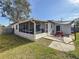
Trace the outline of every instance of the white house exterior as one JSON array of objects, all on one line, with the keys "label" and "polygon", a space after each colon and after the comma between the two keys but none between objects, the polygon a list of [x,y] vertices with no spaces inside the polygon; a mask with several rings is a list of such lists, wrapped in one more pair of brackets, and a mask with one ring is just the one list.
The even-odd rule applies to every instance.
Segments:
[{"label": "white house exterior", "polygon": [[58,31],[63,32],[65,36],[66,35],[72,34],[71,33],[71,24],[74,22],[72,21],[73,22],[67,21],[52,21],[48,22],[48,33],[49,35],[54,34],[57,32],[57,27],[59,26],[60,28]]},{"label": "white house exterior", "polygon": [[[48,27],[48,23],[45,21],[39,21],[29,20],[25,20],[27,21],[21,21],[16,23],[11,27],[14,27],[14,32],[15,34],[25,38],[27,38],[31,40],[35,41],[40,38],[46,36],[47,36],[48,32],[45,32],[47,30],[45,28],[47,27],[45,25],[47,24]],[[24,23],[25,22],[27,22],[25,23],[29,22],[33,23],[34,27],[32,28],[34,28],[33,32],[35,32],[33,34],[21,32],[19,30],[20,27],[19,24]],[[36,27],[38,23],[34,23],[37,22],[41,23],[40,24],[40,28],[42,28],[46,30],[43,32],[38,31],[40,32],[39,33],[35,33],[38,32],[36,30],[37,28]],[[29,25],[29,27],[30,27],[30,26]],[[48,31],[48,28],[47,29]]]},{"label": "white house exterior", "polygon": [[[15,34],[25,38],[27,38],[34,41],[38,40],[38,39],[48,35],[54,35],[55,34],[57,30],[61,31],[65,34],[63,35],[68,34],[68,35],[71,34],[71,26],[72,22],[58,22],[54,21],[56,22],[52,21],[47,21],[33,20],[24,20],[26,21],[21,21],[14,24],[12,27],[14,27],[14,32]],[[57,25],[58,27],[60,29],[57,29]]]}]

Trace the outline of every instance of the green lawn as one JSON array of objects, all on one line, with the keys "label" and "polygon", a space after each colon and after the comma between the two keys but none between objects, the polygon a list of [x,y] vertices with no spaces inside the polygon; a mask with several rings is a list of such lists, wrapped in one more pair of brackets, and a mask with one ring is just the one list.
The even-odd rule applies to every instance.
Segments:
[{"label": "green lawn", "polygon": [[75,42],[75,47],[76,47],[75,51],[74,51],[70,53],[74,56],[72,57],[76,57],[76,59],[79,59],[79,33],[75,34],[77,35],[76,39],[77,38]]},{"label": "green lawn", "polygon": [[15,35],[10,34],[0,35],[0,59],[79,59],[79,39],[78,41],[79,37],[79,35],[77,32],[77,40],[75,41],[76,45],[75,43],[76,47],[76,50],[72,52],[68,52],[68,53],[58,51],[48,47],[47,46],[53,41],[46,39],[43,38],[41,39],[36,42],[31,41],[27,39],[22,38]]}]

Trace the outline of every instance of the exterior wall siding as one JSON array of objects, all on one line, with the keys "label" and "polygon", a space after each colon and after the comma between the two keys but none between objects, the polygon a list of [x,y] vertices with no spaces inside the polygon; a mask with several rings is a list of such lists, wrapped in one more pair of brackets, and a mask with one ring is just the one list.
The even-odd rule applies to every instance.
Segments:
[{"label": "exterior wall siding", "polygon": [[35,37],[35,41],[39,39],[40,38],[44,37],[48,35],[47,33],[39,33],[41,34],[36,34]]},{"label": "exterior wall siding", "polygon": [[[19,36],[29,39],[33,41],[34,41],[35,36],[31,34],[20,32],[19,31],[19,24],[17,22],[14,26],[14,33]],[[16,30],[16,26],[17,24],[17,28]]]},{"label": "exterior wall siding", "polygon": [[21,32],[17,31],[15,31],[15,34],[24,38],[30,39],[30,40],[34,41],[35,37],[34,35]]},{"label": "exterior wall siding", "polygon": [[55,34],[55,25],[51,23],[48,23],[48,35]]},{"label": "exterior wall siding", "polygon": [[[13,28],[14,26],[14,33],[19,36],[29,39],[33,41],[37,41],[38,39],[48,35],[51,35],[52,33],[52,35],[56,33],[56,25],[58,25],[60,24],[54,24],[49,22],[48,25],[48,33],[44,33],[36,34],[31,34],[27,33],[19,32],[19,23],[14,24]],[[64,34],[71,34],[71,25],[69,24],[67,25],[60,25],[60,26],[61,28],[61,32],[62,30]],[[44,27],[42,24],[41,27]],[[17,28],[16,30],[16,26],[17,24]]]},{"label": "exterior wall siding", "polygon": [[47,33],[36,34],[36,35],[24,33],[23,32],[15,31],[15,34],[25,38],[29,39],[33,41],[36,41],[41,38],[48,35],[47,34]]},{"label": "exterior wall siding", "polygon": [[55,34],[56,32],[56,26],[58,25],[60,25],[60,30],[61,31],[65,34],[63,35],[67,34],[71,34],[71,25],[69,24],[62,24],[64,25],[60,24],[62,25],[58,24],[56,24],[55,27]]},{"label": "exterior wall siding", "polygon": [[51,35],[52,33],[52,28],[54,28],[50,26],[52,26],[52,23],[48,23],[48,35]]},{"label": "exterior wall siding", "polygon": [[[71,34],[71,24],[62,24],[64,25],[60,24],[56,24],[48,23],[48,35],[51,35],[56,33],[56,26],[59,25],[60,25],[60,31],[61,31],[65,34],[63,35],[67,34]],[[52,27],[51,28],[51,26],[52,26]]]},{"label": "exterior wall siding", "polygon": [[[29,39],[33,41],[37,41],[38,39],[43,37],[47,35],[47,33],[43,33],[37,34],[34,35],[34,34],[25,33],[21,32],[19,32],[19,24],[18,23],[16,24],[14,25],[14,33],[19,36]],[[18,26],[17,31],[16,29],[16,25]]]},{"label": "exterior wall siding", "polygon": [[69,24],[67,25],[61,25],[63,33],[66,34],[71,34],[71,25]]}]

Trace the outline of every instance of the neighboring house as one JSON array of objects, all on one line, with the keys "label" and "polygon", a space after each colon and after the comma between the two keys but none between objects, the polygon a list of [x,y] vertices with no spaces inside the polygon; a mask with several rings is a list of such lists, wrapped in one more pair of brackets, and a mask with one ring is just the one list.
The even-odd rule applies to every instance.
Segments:
[{"label": "neighboring house", "polygon": [[14,32],[15,34],[25,38],[27,38],[31,40],[35,41],[40,38],[48,35],[53,35],[58,31],[62,31],[64,35],[68,34],[67,35],[71,34],[71,24],[74,22],[60,21],[48,21],[34,20],[24,20],[26,21],[21,21],[17,22],[12,25],[11,25],[13,29],[14,27]]}]

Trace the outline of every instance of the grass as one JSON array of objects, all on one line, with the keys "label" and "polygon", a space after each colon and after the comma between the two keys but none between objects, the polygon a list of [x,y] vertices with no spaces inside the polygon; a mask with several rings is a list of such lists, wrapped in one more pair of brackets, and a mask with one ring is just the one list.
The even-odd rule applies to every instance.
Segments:
[{"label": "grass", "polygon": [[77,59],[79,59],[79,33],[76,33],[76,37],[75,46],[76,49],[74,50],[76,51],[70,52],[72,56],[76,58]]},{"label": "grass", "polygon": [[4,34],[6,35],[0,35],[0,59],[79,59],[78,56],[79,58],[79,39],[78,41],[79,37],[79,33],[77,33],[77,40],[75,41],[76,45],[75,43],[76,47],[76,50],[71,52],[65,53],[66,52],[61,52],[48,47],[47,46],[53,41],[42,38],[36,42],[33,42],[27,39],[22,38],[15,35],[10,34],[12,35],[6,34],[8,35]]},{"label": "grass", "polygon": [[24,39],[15,35],[9,34],[3,34],[5,35],[0,35],[0,54],[2,52],[13,48],[27,43],[27,44],[32,42],[32,41]]}]

